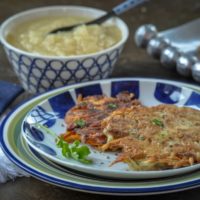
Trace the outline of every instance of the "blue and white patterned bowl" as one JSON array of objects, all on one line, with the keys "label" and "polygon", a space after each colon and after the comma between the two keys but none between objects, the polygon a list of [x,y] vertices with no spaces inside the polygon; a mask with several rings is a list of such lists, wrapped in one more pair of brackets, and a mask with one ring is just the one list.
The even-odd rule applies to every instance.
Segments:
[{"label": "blue and white patterned bowl", "polygon": [[1,25],[0,34],[0,38],[3,45],[9,61],[17,75],[24,89],[31,93],[38,93],[46,91],[50,89],[74,83],[103,79],[108,77],[113,70],[114,65],[118,59],[129,34],[128,27],[121,19],[117,18],[108,20],[106,23],[114,24],[119,27],[122,33],[122,38],[117,44],[107,49],[92,54],[72,56],[58,57],[38,55],[33,53],[26,52],[22,50],[18,49],[11,45],[6,40],[6,35],[16,26],[22,22],[37,18],[38,17],[49,15],[58,15],[65,14],[82,16],[96,18],[106,13],[103,11],[98,9],[76,6],[53,6],[49,7],[45,7],[31,10],[17,14],[9,18]]},{"label": "blue and white patterned bowl", "polygon": [[164,177],[186,173],[200,168],[200,163],[192,166],[175,169],[156,171],[129,171],[127,164],[120,163],[116,165],[110,166],[111,162],[116,159],[116,155],[112,153],[100,153],[91,148],[90,158],[94,161],[92,165],[85,165],[74,160],[64,158],[60,150],[55,143],[55,136],[53,136],[44,130],[35,126],[38,123],[46,127],[53,132],[58,135],[65,132],[67,126],[64,122],[64,118],[65,114],[70,108],[76,104],[76,98],[80,93],[84,96],[105,94],[108,96],[116,96],[119,92],[124,91],[133,92],[142,104],[148,106],[152,106],[165,103],[168,104],[174,104],[178,106],[185,106],[200,110],[200,93],[188,88],[176,84],[168,83],[161,81],[146,79],[114,79],[98,81],[95,82],[78,84],[70,87],[62,88],[58,91],[56,95],[43,101],[32,109],[30,111],[26,116],[22,124],[22,135],[30,146],[38,152],[48,158],[60,164],[79,171],[88,173],[90,174],[113,178],[140,179]]}]

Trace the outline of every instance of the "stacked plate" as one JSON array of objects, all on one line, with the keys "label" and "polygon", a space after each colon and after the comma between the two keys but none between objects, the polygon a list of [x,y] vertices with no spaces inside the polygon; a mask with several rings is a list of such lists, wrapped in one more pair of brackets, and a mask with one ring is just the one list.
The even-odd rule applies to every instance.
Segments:
[{"label": "stacked plate", "polygon": [[156,171],[130,171],[125,164],[109,165],[117,155],[110,153],[101,153],[91,148],[90,158],[94,162],[89,165],[83,164],[77,161],[63,157],[60,149],[56,147],[54,136],[44,129],[36,128],[31,125],[39,123],[45,126],[52,132],[59,134],[65,132],[66,128],[64,121],[65,112],[75,105],[77,95],[81,94],[85,96],[100,94],[105,94],[108,96],[114,96],[121,91],[126,91],[133,92],[140,101],[145,105],[150,106],[165,103],[175,104],[179,106],[188,106],[196,109],[200,109],[200,87],[178,82],[153,79],[131,78],[125,79],[112,79],[73,85],[68,87],[63,87],[40,95],[22,104],[10,113],[3,122],[0,129],[1,135],[0,134],[1,145],[3,150],[10,160],[33,176],[41,180],[61,187],[93,193],[119,195],[145,195],[172,192],[196,187],[200,185],[200,164],[177,169]]}]

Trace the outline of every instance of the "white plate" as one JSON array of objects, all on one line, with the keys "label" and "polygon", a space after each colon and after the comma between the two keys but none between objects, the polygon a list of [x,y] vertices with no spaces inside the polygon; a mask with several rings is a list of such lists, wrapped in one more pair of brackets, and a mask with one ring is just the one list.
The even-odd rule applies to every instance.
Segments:
[{"label": "white plate", "polygon": [[116,158],[116,154],[107,152],[103,153],[99,152],[92,148],[89,157],[94,163],[86,165],[72,159],[68,159],[63,156],[60,149],[55,145],[55,137],[41,129],[37,128],[32,124],[39,123],[46,126],[58,135],[65,132],[66,128],[63,118],[64,118],[65,114],[76,102],[77,95],[81,93],[83,96],[101,94],[105,94],[109,96],[114,96],[121,91],[127,90],[136,94],[136,96],[144,105],[149,106],[157,105],[162,103],[175,104],[179,106],[189,106],[199,110],[200,106],[200,94],[191,89],[170,83],[162,82],[161,80],[135,79],[113,79],[107,80],[82,84],[74,86],[72,89],[64,91],[59,94],[45,100],[33,108],[26,116],[22,125],[22,135],[31,147],[44,156],[55,162],[72,169],[86,173],[104,177],[126,179],[141,179],[165,177],[186,173],[200,168],[200,163],[192,166],[174,169],[155,171],[137,171],[129,170],[128,165],[124,163],[120,163],[110,166],[110,163]]},{"label": "white plate", "polygon": [[[86,175],[83,173],[76,173],[73,171],[60,166],[42,156],[32,149],[30,149],[25,141],[21,139],[21,125],[25,115],[34,107],[43,100],[68,90],[72,87],[64,87],[38,96],[22,104],[10,113],[3,122],[0,127],[0,140],[2,149],[9,159],[21,168],[25,170],[35,177],[43,181],[65,188],[93,193],[117,195],[147,195],[174,192],[199,187],[200,183],[200,174],[199,170],[179,176],[175,176],[168,178],[163,178],[148,180],[137,180],[125,181],[105,179]],[[178,82],[162,80],[162,82],[169,84],[175,84],[178,86],[184,86],[200,92],[200,87],[192,85]],[[138,78],[124,79],[122,80],[138,80]],[[139,79],[142,80],[152,80],[150,79]]]}]

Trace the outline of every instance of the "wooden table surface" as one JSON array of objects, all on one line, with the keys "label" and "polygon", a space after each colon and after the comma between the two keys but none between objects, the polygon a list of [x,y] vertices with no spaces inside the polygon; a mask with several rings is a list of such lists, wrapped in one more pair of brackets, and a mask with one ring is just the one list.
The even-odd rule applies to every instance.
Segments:
[{"label": "wooden table surface", "polygon": [[[161,0],[151,0],[150,2],[133,10],[129,11],[120,17],[128,24],[130,31],[130,35],[123,52],[119,60],[116,64],[112,77],[150,77],[168,79],[181,81],[196,84],[192,79],[187,79],[182,77],[175,72],[166,69],[160,65],[159,61],[153,59],[148,56],[145,51],[137,48],[134,43],[133,36],[136,29],[142,24],[151,23],[156,25],[159,31],[175,26],[179,25],[188,21],[200,17],[200,0],[175,0],[171,1]],[[58,200],[69,199],[77,200],[96,199],[109,199],[112,197],[84,193],[60,188],[56,186],[48,184],[34,178],[17,178],[16,180],[10,181],[5,184],[0,185],[0,199],[5,200],[15,199],[16,200],[41,200],[45,199],[52,200],[54,199]],[[99,8],[109,11],[114,6],[123,0],[52,0],[0,0],[0,23],[10,16],[18,12],[37,7],[53,5],[81,5]],[[134,197],[135,200],[140,199],[156,200],[160,199],[165,200],[169,199],[184,200],[191,198],[194,200],[199,200],[200,188],[181,192],[169,194],[148,196]],[[0,47],[0,80],[4,80],[12,82],[19,83],[10,65],[7,60],[2,47]],[[134,198],[132,197],[119,197],[119,196],[114,199],[121,199]],[[26,93],[24,96],[28,96]]]}]

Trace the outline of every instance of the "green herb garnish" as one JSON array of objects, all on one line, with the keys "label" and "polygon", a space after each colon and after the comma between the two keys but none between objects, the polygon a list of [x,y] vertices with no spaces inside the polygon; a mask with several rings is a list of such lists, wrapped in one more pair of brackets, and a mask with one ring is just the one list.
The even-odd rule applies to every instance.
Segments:
[{"label": "green herb garnish", "polygon": [[57,147],[60,148],[61,148],[62,154],[63,156],[67,158],[71,158],[78,161],[83,163],[86,164],[91,164],[92,162],[92,160],[90,160],[87,158],[90,153],[91,153],[87,145],[81,145],[80,141],[77,140],[75,141],[71,144],[67,143],[62,137],[58,137],[54,132],[47,127],[38,123],[34,125],[38,128],[40,128],[43,130],[47,133],[50,134],[55,137]]},{"label": "green herb garnish", "polygon": [[161,138],[164,138],[168,136],[168,134],[167,130],[162,130],[160,133]]},{"label": "green herb garnish", "polygon": [[117,105],[113,103],[110,103],[106,106],[108,106],[108,108],[112,109],[116,109],[117,107]]},{"label": "green herb garnish", "polygon": [[138,137],[138,140],[140,140],[144,141],[145,139],[145,137],[141,135]]},{"label": "green herb garnish", "polygon": [[86,164],[91,164],[92,162],[92,160],[87,159],[87,157],[90,153],[90,152],[89,148],[85,145],[81,145],[80,141],[77,140],[75,141],[71,144],[68,143],[61,138],[58,138],[57,141],[57,146],[62,149],[62,155],[67,158],[73,158],[73,159]]},{"label": "green herb garnish", "polygon": [[41,124],[38,123],[34,124],[36,128],[39,128],[45,131],[49,134],[50,134],[55,137],[57,137],[56,133],[55,133],[46,126],[45,126]]},{"label": "green herb garnish", "polygon": [[87,106],[87,102],[83,101],[84,102],[80,102],[78,105],[78,107],[83,108]]},{"label": "green herb garnish", "polygon": [[153,119],[152,122],[153,124],[159,126],[163,128],[164,126],[163,122],[161,120],[157,119]]},{"label": "green herb garnish", "polygon": [[82,106],[87,106],[87,102],[84,102],[84,101],[79,104]]},{"label": "green herb garnish", "polygon": [[73,123],[77,126],[75,127],[81,128],[85,127],[86,123],[83,119],[79,119],[77,120]]}]

